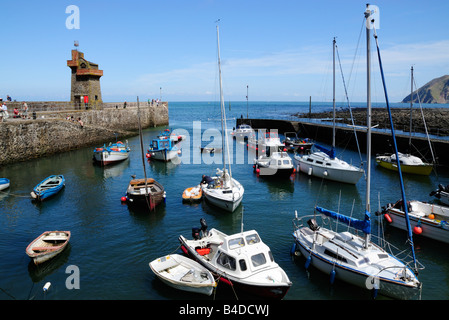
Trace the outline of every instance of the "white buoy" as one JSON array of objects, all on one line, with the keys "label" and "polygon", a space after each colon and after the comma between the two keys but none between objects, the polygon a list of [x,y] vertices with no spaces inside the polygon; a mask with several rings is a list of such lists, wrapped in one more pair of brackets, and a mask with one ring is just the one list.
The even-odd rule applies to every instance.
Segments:
[{"label": "white buoy", "polygon": [[44,292],[48,291],[49,287],[50,289],[51,284],[52,283],[48,282],[44,285],[43,290]]}]

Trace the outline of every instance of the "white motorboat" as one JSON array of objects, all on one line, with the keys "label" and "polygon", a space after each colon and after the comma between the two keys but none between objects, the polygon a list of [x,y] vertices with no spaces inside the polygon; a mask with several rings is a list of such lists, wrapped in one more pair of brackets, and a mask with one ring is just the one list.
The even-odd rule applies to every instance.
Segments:
[{"label": "white motorboat", "polygon": [[172,140],[167,138],[161,139],[153,139],[153,140],[148,149],[147,156],[149,158],[166,162],[172,161],[178,158],[178,154],[179,150]]},{"label": "white motorboat", "polygon": [[242,124],[238,126],[231,133],[232,137],[238,140],[245,141],[243,140],[247,140],[255,135],[255,131],[254,130],[250,125],[246,124]]},{"label": "white motorboat", "polygon": [[[367,39],[367,129],[367,150],[366,154],[367,164],[365,211],[362,219],[353,218],[352,215],[345,215],[319,207],[315,207],[315,214],[311,216],[299,217],[296,212],[293,221],[295,245],[295,249],[306,258],[306,269],[311,265],[330,276],[331,284],[337,279],[364,289],[372,290],[375,296],[379,293],[386,296],[399,299],[419,299],[421,294],[422,284],[416,276],[419,266],[415,256],[412,235],[408,233],[408,239],[413,260],[412,264],[413,270],[409,267],[408,263],[401,261],[399,257],[391,254],[374,241],[375,237],[371,234],[370,203],[371,165],[371,108],[370,85],[370,30],[374,21],[371,16],[373,12],[368,4],[365,12]],[[392,131],[392,135],[396,149],[395,131]],[[401,187],[404,200],[403,183],[400,175]],[[387,244],[383,239],[385,247],[392,248],[391,244]],[[382,70],[382,65],[380,59],[380,53],[378,53],[379,61]],[[338,231],[338,227],[344,228],[344,231]],[[388,99],[386,105],[389,109]],[[377,34],[375,38],[377,43]]]},{"label": "white motorboat", "polygon": [[219,78],[220,90],[221,120],[223,137],[222,142],[222,150],[223,170],[217,169],[213,184],[202,184],[203,195],[210,203],[223,209],[232,212],[239,206],[243,198],[244,192],[244,188],[237,180],[233,178],[231,169],[229,145],[227,131],[226,118],[223,95],[220,57],[219,34],[218,25],[217,27],[218,59]]},{"label": "white motorboat", "polygon": [[232,235],[228,235],[213,228],[208,232],[205,220],[201,219],[201,228],[192,228],[192,240],[188,240],[184,236],[180,235],[179,239],[182,251],[197,261],[212,272],[218,280],[228,285],[232,285],[237,291],[241,290],[254,295],[265,298],[282,299],[290,288],[292,284],[284,270],[275,262],[270,249],[261,239],[258,233],[254,230],[240,232]]},{"label": "white motorboat", "polygon": [[318,149],[324,151],[316,151],[309,154],[302,155],[294,153],[293,160],[296,166],[299,170],[307,175],[334,181],[351,184],[356,184],[364,174],[364,170],[363,169],[350,164],[345,161],[335,157],[334,153],[318,145],[313,145],[312,150]]},{"label": "white motorboat", "polygon": [[104,145],[103,147],[95,148],[93,153],[93,157],[94,161],[95,161],[101,165],[106,165],[118,162],[123,161],[129,158],[130,149],[127,143],[126,144],[120,141],[113,144],[110,143],[109,146]]},{"label": "white motorboat", "polygon": [[[411,226],[413,229],[414,234],[447,243],[449,243],[449,207],[413,200],[408,202],[408,214]],[[389,225],[407,231],[407,225],[402,200],[400,200],[395,203],[390,203],[385,206],[381,212]]]},{"label": "white motorboat", "polygon": [[209,270],[194,260],[178,254],[173,254],[158,258],[149,263],[149,265],[154,274],[164,283],[176,289],[191,292],[203,294],[210,296],[217,285],[213,276]]},{"label": "white motorboat", "polygon": [[295,169],[292,160],[287,152],[281,151],[283,152],[274,152],[269,156],[265,155],[261,155],[254,160],[254,171],[261,176],[278,177],[290,177],[295,171]]},{"label": "white motorboat", "polygon": [[273,152],[285,151],[285,144],[281,141],[279,136],[277,130],[267,132],[264,130],[259,129],[258,138],[254,136],[248,139],[248,148],[255,150],[257,154],[269,154]]}]

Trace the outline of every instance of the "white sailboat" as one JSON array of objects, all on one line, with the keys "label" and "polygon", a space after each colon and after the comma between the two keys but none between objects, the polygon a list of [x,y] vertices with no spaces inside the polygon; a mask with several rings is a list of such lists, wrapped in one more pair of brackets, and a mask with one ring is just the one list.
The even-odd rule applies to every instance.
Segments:
[{"label": "white sailboat", "polygon": [[303,155],[295,154],[293,159],[301,172],[317,177],[334,181],[352,184],[356,184],[364,174],[364,170],[346,162],[346,161],[339,159],[335,156],[335,46],[336,42],[334,38],[333,43],[333,120],[333,138],[332,147],[330,150],[322,146],[316,144],[311,148],[312,153]]},{"label": "white sailboat", "polygon": [[[323,272],[329,274],[332,282],[338,279],[365,289],[373,290],[375,294],[379,293],[396,299],[411,299],[420,297],[422,285],[416,277],[417,267],[416,260],[414,259],[415,272],[411,270],[407,265],[372,241],[370,216],[371,148],[371,123],[370,76],[370,60],[369,43],[370,31],[372,27],[371,10],[368,4],[365,16],[367,20],[367,90],[367,168],[366,191],[366,207],[363,221],[356,219],[319,207],[314,208],[319,214],[299,218],[296,214],[293,221],[295,244],[297,250],[306,257],[306,269],[311,265]],[[348,229],[339,233],[336,228],[331,228],[331,221],[348,225]],[[349,226],[363,232],[363,236],[351,233]],[[415,258],[412,238],[409,234],[413,256]],[[302,221],[307,221],[307,226]],[[321,227],[317,222],[322,222]]]},{"label": "white sailboat", "polygon": [[223,135],[222,144],[222,150],[223,170],[217,169],[215,178],[213,176],[214,184],[202,184],[203,194],[206,199],[212,204],[221,208],[227,211],[233,212],[240,204],[243,198],[244,192],[244,188],[237,180],[232,177],[231,165],[229,164],[227,169],[227,161],[230,162],[229,145],[227,131],[226,118],[223,95],[221,70],[219,36],[219,29],[217,24],[218,65],[219,72],[220,94],[221,115],[222,131]]}]

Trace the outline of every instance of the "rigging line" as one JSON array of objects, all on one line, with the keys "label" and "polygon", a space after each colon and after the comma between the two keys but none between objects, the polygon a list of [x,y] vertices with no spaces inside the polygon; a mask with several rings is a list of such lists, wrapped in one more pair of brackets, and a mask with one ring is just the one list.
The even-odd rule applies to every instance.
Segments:
[{"label": "rigging line", "polygon": [[351,80],[352,74],[354,66],[358,52],[360,41],[361,43],[361,37],[363,33],[365,24],[365,17],[363,17],[362,20],[362,24],[361,26],[359,35],[356,48],[353,59],[349,75],[348,82],[348,87]]},{"label": "rigging line", "polygon": [[[418,99],[418,103],[419,103],[422,116],[425,130],[427,139],[429,144],[430,149],[432,156],[433,163],[435,166],[436,162],[436,161],[431,143],[429,136],[425,119],[422,107],[418,90],[417,89],[416,94]],[[414,78],[413,80],[415,88],[417,88],[417,86]]]},{"label": "rigging line", "polygon": [[346,85],[342,68],[340,58],[338,48],[336,44],[336,46],[337,58],[339,63],[340,71],[342,78],[345,94],[347,100],[348,106],[350,113],[351,117],[351,121],[353,128],[355,138],[360,159],[360,163],[363,164],[360,148],[358,140],[357,133],[355,126],[354,119],[351,106],[349,100]]}]

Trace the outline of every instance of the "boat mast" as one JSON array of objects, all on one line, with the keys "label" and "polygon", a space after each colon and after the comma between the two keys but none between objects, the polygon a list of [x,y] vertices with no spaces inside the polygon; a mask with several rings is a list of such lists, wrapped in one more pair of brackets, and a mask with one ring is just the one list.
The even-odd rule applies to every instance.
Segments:
[{"label": "boat mast", "polygon": [[[414,266],[414,270],[415,274],[418,274],[418,270],[416,257],[415,253],[412,233],[409,216],[405,191],[401,167],[401,162],[397,160],[397,168],[398,172],[401,191],[402,199],[404,206],[404,211],[406,223],[408,234],[408,239],[410,244],[411,250]],[[379,64],[383,86],[389,118],[392,136],[396,159],[399,160],[398,150],[392,116],[387,91],[383,69],[378,42],[376,30],[374,28],[374,37],[376,42],[377,52]]]},{"label": "boat mast", "polygon": [[143,145],[142,135],[142,131],[140,115],[140,110],[139,97],[137,97],[138,117],[139,132],[140,142],[141,152],[143,167],[145,183],[145,198],[149,209],[150,208],[151,210],[151,206],[149,202],[149,198],[147,181],[146,170]]},{"label": "boat mast", "polygon": [[336,115],[335,96],[335,51],[336,41],[334,36],[333,43],[333,134],[332,149],[335,149],[335,143],[336,125]]},{"label": "boat mast", "polygon": [[[220,53],[219,34],[219,30],[218,23],[216,27],[217,33],[217,37],[218,59],[219,79],[220,91],[220,95],[221,115],[222,129],[223,135],[222,146],[222,150],[224,151],[225,149],[225,144],[226,142],[226,146],[228,161],[230,157],[229,152],[229,148],[227,136],[227,129],[224,102],[222,84],[221,64]],[[225,155],[222,151],[223,169],[223,176],[225,179],[226,170],[226,166]],[[231,167],[229,164],[229,175],[231,179],[231,184],[232,182],[232,178]]]},{"label": "boat mast", "polygon": [[413,65],[411,68],[411,88],[410,105],[410,120],[409,137],[409,153],[411,154],[412,133],[412,116],[413,98]]},{"label": "boat mast", "polygon": [[[367,157],[366,172],[367,170],[366,181],[366,205],[365,209],[366,213],[370,214],[370,197],[371,165],[371,87],[370,80],[371,76],[370,63],[370,34],[371,22],[369,18],[371,14],[369,7],[369,4],[367,4],[365,13],[366,25],[366,43],[367,47],[366,52],[367,74],[367,152],[366,150]],[[365,236],[365,241],[364,248],[367,250],[370,238],[370,234],[367,233]]]}]

